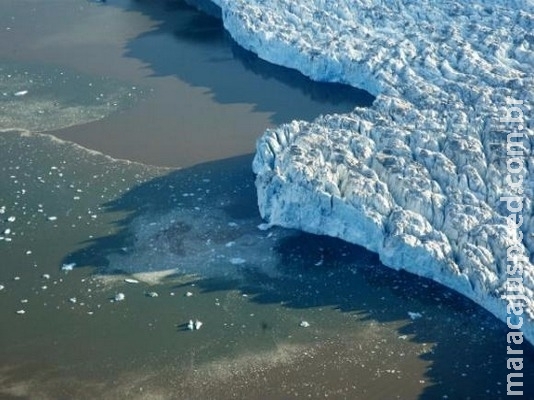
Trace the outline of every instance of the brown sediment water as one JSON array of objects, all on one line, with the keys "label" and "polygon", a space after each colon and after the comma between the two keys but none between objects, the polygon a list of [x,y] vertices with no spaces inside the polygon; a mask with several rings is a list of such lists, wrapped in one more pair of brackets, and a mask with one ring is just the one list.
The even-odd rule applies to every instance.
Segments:
[{"label": "brown sediment water", "polygon": [[[372,100],[367,94],[341,87],[312,83],[296,73],[267,64],[232,44],[218,20],[206,17],[180,1],[72,1],[4,0],[0,17],[0,60],[14,77],[2,80],[5,108],[21,111],[4,118],[15,126],[2,126],[0,137],[0,317],[0,397],[42,399],[277,399],[300,398],[370,399],[503,398],[506,391],[505,330],[499,322],[476,305],[431,282],[384,268],[374,254],[339,241],[280,229],[261,230],[250,163],[256,139],[265,128],[297,118],[310,119],[322,113],[347,111]],[[531,380],[534,358],[527,348],[526,381]],[[39,123],[48,130],[43,134],[7,130],[21,126],[39,132]],[[188,331],[189,319],[203,321],[201,330]],[[75,264],[72,271],[63,271],[61,266]],[[114,301],[119,292],[125,295],[124,301]]]}]

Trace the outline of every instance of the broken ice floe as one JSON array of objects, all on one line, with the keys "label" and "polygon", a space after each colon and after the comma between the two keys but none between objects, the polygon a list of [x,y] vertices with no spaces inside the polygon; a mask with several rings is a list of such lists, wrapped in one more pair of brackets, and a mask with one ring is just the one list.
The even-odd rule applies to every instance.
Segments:
[{"label": "broken ice floe", "polygon": [[16,313],[17,314],[22,315],[26,313],[26,311],[22,309],[21,310],[17,310]]},{"label": "broken ice floe", "polygon": [[62,265],[61,270],[64,271],[72,271],[73,269],[76,265],[76,263],[66,263]]},{"label": "broken ice floe", "polygon": [[418,312],[408,312],[408,316],[409,314],[410,319],[414,320],[418,319],[422,317],[422,314]]},{"label": "broken ice floe", "polygon": [[125,277],[124,282],[131,284],[137,284],[140,282],[136,279],[126,278]]},{"label": "broken ice floe", "polygon": [[124,293],[117,293],[114,297],[113,301],[118,302],[125,300],[125,297]]},{"label": "broken ice floe", "polygon": [[203,324],[201,321],[197,320],[196,319],[193,323],[193,320],[189,320],[188,324],[187,325],[187,329],[190,330],[199,330]]},{"label": "broken ice floe", "polygon": [[151,291],[153,292],[147,292],[146,295],[148,297],[154,298],[159,297],[159,294],[157,292]]},{"label": "broken ice floe", "polygon": [[299,326],[305,328],[309,327],[310,325],[310,323],[304,320],[300,322]]},{"label": "broken ice floe", "polygon": [[30,91],[26,90],[20,90],[22,91],[18,91],[14,93],[14,96],[20,97],[21,96],[25,96]]}]

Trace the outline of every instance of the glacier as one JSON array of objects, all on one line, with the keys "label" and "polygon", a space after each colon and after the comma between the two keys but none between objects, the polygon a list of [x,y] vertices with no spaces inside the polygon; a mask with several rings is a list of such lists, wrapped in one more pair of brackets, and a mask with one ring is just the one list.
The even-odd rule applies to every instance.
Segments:
[{"label": "glacier", "polygon": [[[534,344],[534,232],[533,127],[531,120],[534,95],[534,3],[530,0],[419,1],[407,0],[211,0],[220,7],[225,28],[239,44],[267,61],[298,70],[314,80],[343,83],[365,89],[377,97],[372,107],[341,115],[324,115],[311,122],[294,121],[267,131],[258,141],[253,164],[261,216],[271,224],[344,239],[378,253],[384,265],[432,279],[472,299],[505,322],[507,317],[507,250],[516,243],[525,256],[520,284],[514,293],[524,296],[524,323],[521,329],[527,340]],[[521,100],[524,119],[521,144],[524,150],[521,193],[523,222],[518,230],[509,224],[507,204],[500,197],[513,195],[507,182],[507,136],[517,125],[500,123],[511,99]]]}]

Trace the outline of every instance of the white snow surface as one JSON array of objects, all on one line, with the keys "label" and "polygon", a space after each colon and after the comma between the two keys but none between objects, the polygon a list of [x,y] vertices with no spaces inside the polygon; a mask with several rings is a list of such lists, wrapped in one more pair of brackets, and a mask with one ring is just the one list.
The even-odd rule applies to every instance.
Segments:
[{"label": "white snow surface", "polygon": [[[523,270],[520,292],[528,297],[523,332],[530,342],[534,342],[533,253],[534,249],[532,123],[534,95],[534,2],[530,0],[473,0],[469,2],[417,0],[212,0],[221,7],[225,27],[237,42],[270,62],[297,69],[314,80],[346,83],[369,91],[377,97],[371,109],[356,109],[349,114],[321,116],[312,122],[295,121],[266,132],[258,142],[254,165],[260,212],[268,223],[342,238],[377,252],[385,265],[433,279],[471,298],[501,319],[506,321],[506,282],[507,248],[517,241],[529,258]],[[509,98],[523,101],[525,162],[521,232],[507,225],[508,209],[499,197],[513,194],[505,181],[507,173],[506,137],[518,124],[500,125]]]}]

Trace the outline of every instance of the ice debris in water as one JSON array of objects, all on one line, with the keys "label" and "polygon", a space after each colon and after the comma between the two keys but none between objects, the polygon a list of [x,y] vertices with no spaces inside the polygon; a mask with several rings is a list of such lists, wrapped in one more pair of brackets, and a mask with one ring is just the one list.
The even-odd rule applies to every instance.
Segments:
[{"label": "ice debris in water", "polygon": [[138,284],[139,282],[138,280],[129,278],[125,278],[127,279],[124,279],[124,282],[131,284]]},{"label": "ice debris in water", "polygon": [[15,222],[16,218],[15,216],[10,216],[8,219],[7,217],[7,221],[10,222]]},{"label": "ice debris in water", "polygon": [[48,221],[56,221],[57,219],[57,217],[55,216],[50,216],[46,219],[48,219]]},{"label": "ice debris in water", "polygon": [[408,316],[409,314],[410,319],[414,320],[418,319],[422,317],[422,314],[418,312],[408,312]]},{"label": "ice debris in water", "polygon": [[73,298],[69,298],[69,302],[74,304],[77,303],[77,298],[75,297],[71,297]]},{"label": "ice debris in water", "polygon": [[234,265],[240,265],[246,263],[246,260],[242,258],[236,257],[237,258],[232,258],[230,259],[230,263]]},{"label": "ice debris in water", "polygon": [[114,301],[118,302],[121,301],[125,300],[125,296],[124,293],[117,293],[114,297]]},{"label": "ice debris in water", "polygon": [[188,297],[194,296],[193,295],[193,293],[188,291],[189,292],[186,292],[185,296]]},{"label": "ice debris in water", "polygon": [[50,275],[45,273],[45,274],[42,275],[42,278],[47,280],[50,279]]},{"label": "ice debris in water", "polygon": [[14,95],[15,96],[19,97],[22,96],[26,95],[28,92],[28,90],[23,90],[21,91],[15,92]]},{"label": "ice debris in water", "polygon": [[73,269],[76,265],[76,263],[66,263],[62,265],[61,270],[66,271],[72,271]]},{"label": "ice debris in water", "polygon": [[150,292],[146,293],[147,297],[149,297],[154,298],[159,296],[160,295],[156,292]]},{"label": "ice debris in water", "polygon": [[300,322],[300,327],[306,328],[310,326],[310,323],[304,320]]},{"label": "ice debris in water", "polygon": [[192,318],[188,323],[187,325],[187,329],[190,330],[199,330],[203,324],[202,322],[198,320],[198,319],[193,322]]},{"label": "ice debris in water", "polygon": [[5,286],[4,285],[0,285],[0,291],[4,290]]},{"label": "ice debris in water", "polygon": [[26,313],[26,311],[22,309],[21,310],[17,310],[16,313],[20,315],[22,315]]}]

